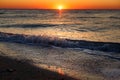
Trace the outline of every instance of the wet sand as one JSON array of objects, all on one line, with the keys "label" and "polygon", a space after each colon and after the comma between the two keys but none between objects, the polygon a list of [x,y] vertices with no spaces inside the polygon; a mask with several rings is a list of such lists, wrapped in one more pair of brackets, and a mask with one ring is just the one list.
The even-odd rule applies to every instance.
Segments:
[{"label": "wet sand", "polygon": [[120,78],[120,66],[119,53],[106,53],[98,51],[94,51],[86,49],[81,50],[79,49],[72,49],[52,47],[35,46],[31,45],[21,44],[17,43],[1,42],[0,45],[0,76],[0,80],[24,80],[22,79],[29,80],[72,80],[119,80]]}]

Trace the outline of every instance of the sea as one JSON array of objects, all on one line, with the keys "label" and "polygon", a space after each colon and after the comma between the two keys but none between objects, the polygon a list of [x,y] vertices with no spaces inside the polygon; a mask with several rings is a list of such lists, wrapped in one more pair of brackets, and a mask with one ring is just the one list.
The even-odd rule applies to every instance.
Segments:
[{"label": "sea", "polygon": [[57,68],[60,68],[64,74],[70,76],[74,77],[79,80],[119,80],[120,78],[120,64],[119,66],[120,60],[120,10],[63,10],[43,10],[9,10],[1,9],[0,12],[0,51],[2,56],[9,56],[16,59],[22,60],[26,59],[29,60],[35,65],[39,67],[43,67],[43,68],[57,72]]}]

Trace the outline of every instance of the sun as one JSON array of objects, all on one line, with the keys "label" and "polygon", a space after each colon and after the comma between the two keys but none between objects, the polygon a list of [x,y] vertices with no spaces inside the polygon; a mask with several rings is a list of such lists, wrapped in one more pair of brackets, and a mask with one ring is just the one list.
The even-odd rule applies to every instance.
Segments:
[{"label": "sun", "polygon": [[58,7],[59,10],[62,10],[63,8],[62,4],[61,6],[60,4]]}]

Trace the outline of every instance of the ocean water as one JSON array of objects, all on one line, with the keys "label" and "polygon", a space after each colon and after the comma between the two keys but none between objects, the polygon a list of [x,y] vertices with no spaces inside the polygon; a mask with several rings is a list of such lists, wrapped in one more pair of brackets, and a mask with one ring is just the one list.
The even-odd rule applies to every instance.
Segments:
[{"label": "ocean water", "polygon": [[64,10],[60,11],[56,10],[0,10],[0,31],[3,32],[8,32],[8,33],[12,31],[12,33],[24,34],[35,35],[40,35],[53,36],[61,38],[65,38],[75,40],[88,40],[92,41],[109,42],[120,42],[120,31],[119,33],[120,27],[120,15],[119,17],[120,11],[118,10]]},{"label": "ocean water", "polygon": [[[119,52],[120,50],[119,49],[120,47],[118,47],[120,43],[120,15],[119,17],[120,11],[118,10],[60,10],[62,11],[56,10],[0,10],[0,32],[8,33],[19,34],[23,35],[24,38],[25,39],[24,35],[30,35],[31,37],[34,36],[34,37],[30,39],[35,39],[37,38],[33,38],[37,36],[47,42],[49,42],[53,41],[53,45],[57,46],[57,44],[54,44],[54,42],[58,42],[59,47],[60,46],[63,44],[65,44],[66,45],[61,47],[66,47],[84,48],[97,49],[102,48],[109,51],[109,49],[108,49],[110,45],[115,46],[114,48],[118,48],[112,51],[118,50],[117,51]],[[64,42],[63,43],[59,45],[59,42]]]},{"label": "ocean water", "polygon": [[[119,75],[120,69],[119,65],[120,61],[120,10],[60,10],[8,10],[0,10],[0,51],[4,53],[4,55],[8,55],[13,57],[13,56],[18,59],[20,58],[33,60],[33,63],[46,68],[45,65],[50,66],[55,66],[59,67],[64,70],[67,75],[74,77],[78,79],[82,78],[82,80],[88,80],[86,79],[95,80],[104,80],[102,79],[109,80],[115,80],[120,79]],[[113,64],[117,66],[113,66],[110,64]],[[92,75],[94,74],[99,74],[97,75]],[[96,63],[99,62],[99,64]],[[117,79],[115,78],[118,77]]]}]

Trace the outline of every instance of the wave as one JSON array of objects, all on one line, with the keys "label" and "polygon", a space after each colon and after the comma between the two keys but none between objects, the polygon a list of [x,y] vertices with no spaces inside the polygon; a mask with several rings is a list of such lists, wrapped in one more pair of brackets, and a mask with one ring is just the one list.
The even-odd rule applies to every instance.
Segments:
[{"label": "wave", "polygon": [[0,12],[0,14],[4,14],[4,12]]},{"label": "wave", "polygon": [[94,50],[102,51],[107,52],[115,52],[119,53],[120,51],[120,43],[106,42],[98,42],[92,41],[78,40],[62,39],[57,37],[41,36],[28,35],[18,34],[8,33],[0,32],[0,41],[3,42],[8,42],[17,43],[28,44],[33,45],[44,46],[48,47],[53,46],[65,48],[80,48]]},{"label": "wave", "polygon": [[85,28],[82,27],[74,30],[77,30],[75,31],[86,32],[90,32],[88,31],[95,32],[103,32],[110,29],[110,28],[105,27],[107,28],[97,27],[86,28],[84,27]]},{"label": "wave", "polygon": [[108,18],[115,19],[120,19],[120,17],[115,16],[111,16]]},{"label": "wave", "polygon": [[82,17],[76,17],[79,18],[104,18],[102,17],[84,17],[80,16]]},{"label": "wave", "polygon": [[[15,18],[13,19],[18,18],[35,18],[39,16],[35,15],[25,14],[18,14],[20,15],[15,14],[17,15],[13,14],[8,14],[10,15],[0,16],[0,18]],[[4,14],[6,13],[0,12],[0,14]]]},{"label": "wave", "polygon": [[18,28],[16,27],[21,28],[31,28],[44,27],[50,27],[57,26],[57,24],[14,24],[10,25],[1,25],[0,27],[8,28],[11,27],[15,27]]}]

